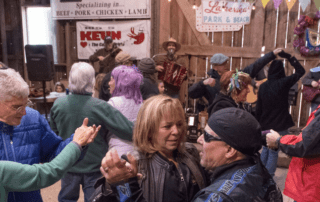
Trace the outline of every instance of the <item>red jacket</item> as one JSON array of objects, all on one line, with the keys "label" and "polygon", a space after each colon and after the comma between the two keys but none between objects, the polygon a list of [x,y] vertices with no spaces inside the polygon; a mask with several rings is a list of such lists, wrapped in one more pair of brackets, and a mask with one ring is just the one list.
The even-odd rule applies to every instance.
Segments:
[{"label": "red jacket", "polygon": [[320,201],[320,110],[318,111],[320,104],[317,109],[311,113],[306,126],[298,136],[292,135],[286,135],[281,138],[279,142],[279,148],[285,153],[293,157],[289,166],[289,170],[287,175],[284,192],[283,193],[296,201],[313,202]]}]

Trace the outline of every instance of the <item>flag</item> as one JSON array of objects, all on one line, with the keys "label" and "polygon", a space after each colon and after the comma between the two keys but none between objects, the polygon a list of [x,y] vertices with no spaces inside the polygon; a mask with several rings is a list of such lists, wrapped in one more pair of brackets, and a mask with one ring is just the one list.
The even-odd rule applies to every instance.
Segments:
[{"label": "flag", "polygon": [[[287,6],[289,11],[290,11],[296,2],[296,0],[286,0]],[[319,0],[315,0],[317,1]],[[320,3],[320,0],[319,1]]]},{"label": "flag", "polygon": [[311,2],[311,0],[299,0],[301,7],[303,11],[304,13],[306,9],[306,8]]},{"label": "flag", "polygon": [[262,0],[263,7],[265,8],[267,4],[270,0]]},{"label": "flag", "polygon": [[274,5],[275,9],[279,9],[278,8],[280,5],[282,1],[283,0],[272,0],[274,1]]}]

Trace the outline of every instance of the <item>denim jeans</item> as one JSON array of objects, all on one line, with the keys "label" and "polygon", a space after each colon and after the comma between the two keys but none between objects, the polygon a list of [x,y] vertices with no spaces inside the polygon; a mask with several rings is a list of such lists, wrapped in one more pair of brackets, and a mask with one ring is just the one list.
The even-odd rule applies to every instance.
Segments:
[{"label": "denim jeans", "polygon": [[89,173],[67,173],[61,180],[61,189],[58,196],[58,201],[61,202],[77,202],[79,197],[80,189],[80,184],[82,185],[82,189],[84,193],[84,199],[85,202],[89,202],[89,200],[91,196],[94,192],[95,191],[94,186],[95,183],[102,175],[100,171],[99,172]]},{"label": "denim jeans", "polygon": [[[279,150],[275,151],[267,148],[268,147],[263,147],[263,149],[260,157],[263,164],[266,168],[272,177],[274,177],[275,173],[277,167],[278,155]],[[281,135],[285,135],[289,132],[286,130],[282,131],[276,131]]]}]

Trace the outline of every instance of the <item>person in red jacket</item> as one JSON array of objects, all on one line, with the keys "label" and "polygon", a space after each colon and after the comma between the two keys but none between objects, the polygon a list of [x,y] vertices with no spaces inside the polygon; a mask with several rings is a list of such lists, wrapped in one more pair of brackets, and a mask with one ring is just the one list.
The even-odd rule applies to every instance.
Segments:
[{"label": "person in red jacket", "polygon": [[284,191],[283,193],[298,202],[302,201],[305,202],[311,202],[320,201],[320,184],[319,186],[320,177],[319,173],[320,167],[320,114],[320,104],[316,110],[311,113],[306,126],[298,136],[292,135],[286,135],[281,137],[277,132],[273,131],[267,134],[267,146],[272,149],[279,149],[283,152],[292,157],[287,176]]}]

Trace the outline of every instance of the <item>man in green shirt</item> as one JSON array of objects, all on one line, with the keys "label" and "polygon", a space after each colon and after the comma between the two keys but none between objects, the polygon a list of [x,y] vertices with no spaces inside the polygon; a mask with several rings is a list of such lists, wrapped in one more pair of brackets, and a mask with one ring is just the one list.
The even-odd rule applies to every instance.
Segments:
[{"label": "man in green shirt", "polygon": [[68,134],[71,134],[82,121],[85,117],[89,117],[89,125],[95,124],[103,126],[94,142],[90,145],[86,154],[83,160],[69,170],[69,172],[62,178],[61,185],[61,190],[57,199],[61,202],[66,202],[77,201],[79,197],[80,185],[81,184],[86,202],[88,201],[94,191],[94,187],[93,186],[96,180],[101,177],[100,168],[101,161],[108,149],[108,131],[122,139],[131,141],[132,137],[132,133],[133,123],[126,119],[121,113],[106,102],[102,100],[92,97],[93,88],[95,83],[95,73],[93,67],[89,64],[84,62],[74,63],[71,68],[69,76],[69,89],[72,94],[67,96],[61,97],[56,100],[51,110],[51,116],[50,125],[53,131],[64,139],[69,138]]}]

